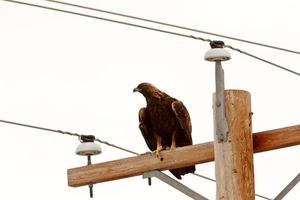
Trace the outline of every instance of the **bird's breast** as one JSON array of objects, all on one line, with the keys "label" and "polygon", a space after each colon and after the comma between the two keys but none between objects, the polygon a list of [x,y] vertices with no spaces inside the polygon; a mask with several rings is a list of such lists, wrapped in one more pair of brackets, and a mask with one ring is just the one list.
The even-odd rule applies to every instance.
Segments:
[{"label": "bird's breast", "polygon": [[156,134],[163,135],[172,135],[172,133],[177,124],[178,123],[174,114],[171,108],[171,105],[163,105],[158,104],[154,105],[149,105],[148,108],[150,121],[154,132],[156,132]]}]

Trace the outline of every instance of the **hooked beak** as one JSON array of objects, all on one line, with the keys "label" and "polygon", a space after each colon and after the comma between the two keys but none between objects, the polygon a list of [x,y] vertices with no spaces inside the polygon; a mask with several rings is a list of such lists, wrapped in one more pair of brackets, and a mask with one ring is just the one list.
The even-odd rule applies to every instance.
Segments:
[{"label": "hooked beak", "polygon": [[140,92],[140,89],[139,88],[135,88],[134,87],[133,92]]}]

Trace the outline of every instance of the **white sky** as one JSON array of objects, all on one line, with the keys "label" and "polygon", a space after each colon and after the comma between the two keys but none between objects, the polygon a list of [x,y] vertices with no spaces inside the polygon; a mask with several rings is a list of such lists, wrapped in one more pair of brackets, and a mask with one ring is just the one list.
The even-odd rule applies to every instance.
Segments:
[{"label": "white sky", "polygon": [[[99,138],[141,153],[148,150],[138,128],[138,120],[137,115],[139,108],[145,105],[144,97],[132,93],[133,88],[140,82],[150,82],[169,94],[183,101],[189,110],[193,125],[193,139],[195,143],[209,142],[213,139],[212,96],[214,89],[214,64],[204,61],[203,56],[209,48],[209,44],[203,42],[102,21],[0,1],[0,89],[1,93],[0,118],[25,123],[86,134],[94,134]],[[295,0],[275,1],[218,1],[214,0],[204,1],[189,0],[185,1],[164,0],[140,1],[135,0],[119,1],[77,1],[71,2],[171,23],[252,40],[300,51],[299,40],[300,1]],[[0,199],[88,199],[88,187],[72,188],[67,186],[67,169],[84,165],[87,159],[75,155],[74,150],[79,143],[77,138],[4,124],[0,124],[1,141],[0,152],[2,162],[0,174]],[[231,52],[233,59],[223,64],[227,89],[241,89],[249,91],[252,95],[253,127],[254,132],[299,124],[300,116],[299,77],[235,52]],[[273,198],[300,172],[299,146],[254,155],[255,156],[255,179],[256,193]],[[131,178],[98,184],[94,186],[95,199],[159,199],[166,198],[175,200],[190,199],[154,178],[152,187],[147,186],[147,181],[138,176]],[[287,53],[223,39],[227,43],[300,72],[299,55]],[[182,182],[210,199],[215,199],[215,184],[191,175],[186,175]],[[93,162],[102,162],[130,156],[131,155],[109,147],[102,145],[103,154],[93,158]],[[197,172],[214,178],[214,163],[197,165]],[[57,5],[57,7],[115,19],[124,19],[94,12]],[[221,39],[215,37],[159,26],[155,27],[213,39]],[[299,199],[300,193],[299,183],[285,199],[294,200]],[[40,1],[27,1],[52,6],[56,5]],[[126,20],[136,24],[135,20]]]}]

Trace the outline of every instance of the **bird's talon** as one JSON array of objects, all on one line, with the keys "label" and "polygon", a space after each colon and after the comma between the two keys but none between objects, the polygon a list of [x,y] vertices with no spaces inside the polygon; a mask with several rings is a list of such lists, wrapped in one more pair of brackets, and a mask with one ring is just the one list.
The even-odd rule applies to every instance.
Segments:
[{"label": "bird's talon", "polygon": [[159,147],[154,151],[150,154],[154,155],[162,161],[163,159],[163,158],[160,153],[163,149],[163,147],[161,146]]},{"label": "bird's talon", "polygon": [[161,156],[159,152],[156,152],[156,157],[158,158],[162,157]]},{"label": "bird's talon", "polygon": [[159,152],[156,154],[156,157],[161,161],[163,161],[163,158]]}]

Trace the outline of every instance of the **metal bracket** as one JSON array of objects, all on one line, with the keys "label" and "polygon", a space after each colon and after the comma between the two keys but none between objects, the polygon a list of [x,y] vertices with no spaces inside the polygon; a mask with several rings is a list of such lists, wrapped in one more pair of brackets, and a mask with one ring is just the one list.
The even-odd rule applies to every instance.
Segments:
[{"label": "metal bracket", "polygon": [[280,200],[284,198],[300,180],[300,173],[284,188],[274,199],[275,200]]},{"label": "metal bracket", "polygon": [[208,200],[208,199],[191,189],[174,179],[163,173],[159,171],[151,171],[143,174],[143,177],[144,179],[147,178],[155,177],[159,179],[172,187],[185,194],[193,199],[198,200]]},{"label": "metal bracket", "polygon": [[221,64],[221,61],[216,61],[215,65],[215,69],[216,89],[216,95],[215,108],[216,122],[217,120],[216,126],[216,130],[218,141],[219,142],[223,142],[227,141],[228,137],[228,126],[225,114],[225,102],[224,87],[225,89],[224,82],[224,71]]}]

